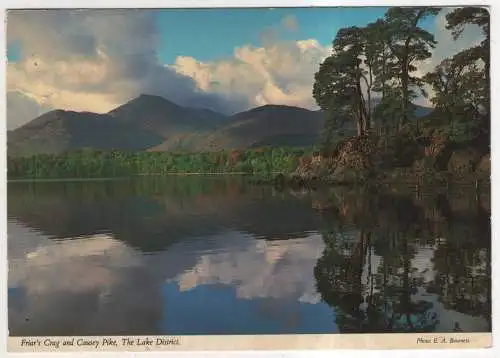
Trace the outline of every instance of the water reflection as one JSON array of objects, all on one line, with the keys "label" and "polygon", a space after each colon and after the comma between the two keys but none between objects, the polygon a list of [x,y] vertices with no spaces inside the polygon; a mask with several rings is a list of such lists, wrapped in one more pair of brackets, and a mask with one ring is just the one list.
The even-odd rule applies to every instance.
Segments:
[{"label": "water reflection", "polygon": [[[162,311],[161,302],[161,292],[149,273],[142,264],[140,258],[129,247],[109,236],[97,235],[81,239],[56,242],[39,233],[35,233],[18,224],[9,223],[9,309],[8,314],[10,335],[63,335],[140,334],[146,331],[154,331]],[[16,240],[25,239],[23,251],[18,249]]]},{"label": "water reflection", "polygon": [[[39,183],[35,184],[11,183],[8,189],[9,327],[10,335],[199,334],[238,334],[453,331],[457,323],[462,331],[485,331],[491,329],[490,231],[488,210],[477,196],[435,193],[426,196],[377,194],[341,189],[309,193],[276,192],[270,188],[256,187],[241,179],[172,178],[98,182]],[[328,208],[318,212],[312,208]]]},{"label": "water reflection", "polygon": [[337,311],[337,323],[341,332],[359,333],[368,332],[451,332],[456,330],[471,331],[491,331],[491,283],[489,271],[490,263],[490,228],[489,217],[483,210],[476,207],[471,209],[467,216],[467,222],[455,220],[465,213],[461,207],[456,213],[447,201],[443,211],[443,195],[437,195],[433,206],[420,207],[410,199],[392,195],[376,196],[332,192],[337,202],[333,210],[323,214],[325,225],[323,231],[325,248],[315,267],[315,274],[318,289],[323,299]]}]

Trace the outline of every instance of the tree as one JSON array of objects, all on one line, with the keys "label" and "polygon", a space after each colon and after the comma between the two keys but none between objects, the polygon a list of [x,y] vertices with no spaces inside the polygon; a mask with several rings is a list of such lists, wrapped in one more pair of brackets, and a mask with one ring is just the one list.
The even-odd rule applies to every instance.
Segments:
[{"label": "tree", "polygon": [[[353,27],[340,29],[333,42],[333,53],[320,65],[320,69],[315,75],[315,82],[313,88],[313,96],[320,107],[326,114],[324,138],[326,147],[330,146],[336,129],[350,119],[356,122],[358,136],[367,135],[373,125],[373,121],[381,122],[398,121],[398,127],[407,122],[415,110],[411,102],[416,95],[416,89],[422,89],[423,81],[412,74],[417,70],[416,63],[431,57],[430,49],[436,45],[433,35],[419,26],[422,20],[438,13],[441,9],[424,7],[406,8],[396,7],[389,10],[383,18],[363,28]],[[382,94],[378,106],[374,105],[373,97],[376,92]]]},{"label": "tree", "polygon": [[352,27],[339,30],[333,42],[333,54],[322,63],[319,70],[315,75],[315,80],[313,88],[313,96],[318,104],[327,114],[327,119],[325,127],[325,145],[331,144],[332,133],[339,124],[343,125],[346,120],[353,118],[356,122],[358,136],[366,134],[370,128],[370,114],[367,108],[367,101],[371,100],[366,98],[366,92],[362,88],[362,81],[368,86],[372,86],[371,81],[367,76],[367,71],[363,67],[363,59],[365,55],[366,37],[362,28]]},{"label": "tree", "polygon": [[378,127],[379,131],[389,123],[390,117],[394,117],[395,112],[392,108],[391,100],[395,98],[393,95],[394,89],[394,84],[390,79],[394,77],[397,70],[397,61],[390,51],[390,38],[387,24],[382,18],[375,22],[368,24],[365,31],[367,41],[366,48],[366,60],[370,73],[370,78],[373,79],[372,86],[368,87],[368,94],[371,96],[372,91],[380,95],[380,99],[376,106],[371,103],[370,110],[372,110],[372,120]]},{"label": "tree", "polygon": [[463,50],[452,57],[444,60],[431,72],[424,77],[424,81],[431,85],[435,94],[431,100],[443,116],[447,118],[452,137],[458,141],[476,139],[483,143],[489,141],[489,112],[490,102],[489,85],[490,81],[489,77],[489,15],[486,9],[480,8],[467,7],[456,9],[447,14],[447,29],[452,30],[454,39],[458,39],[464,31],[466,25],[476,25],[481,28],[485,38],[480,45]]},{"label": "tree", "polygon": [[462,35],[466,25],[476,25],[480,27],[485,38],[479,45],[463,51],[461,52],[469,52],[473,57],[482,59],[486,65],[486,72],[489,73],[490,55],[490,18],[488,10],[486,8],[474,7],[462,7],[454,10],[446,15],[447,24],[446,28],[453,31],[452,32],[454,39],[456,40]]},{"label": "tree", "polygon": [[393,75],[394,84],[393,88],[397,89],[401,96],[401,118],[399,121],[399,127],[405,124],[413,114],[411,106],[411,101],[415,95],[414,88],[422,87],[422,83],[419,78],[411,75],[417,70],[416,62],[425,60],[431,57],[430,49],[434,48],[436,43],[433,35],[419,26],[420,22],[426,18],[437,14],[441,8],[419,7],[395,7],[388,10],[385,16],[385,20],[387,28],[387,35],[390,39],[387,43],[391,51],[391,55],[395,57],[397,61],[398,69]]},{"label": "tree", "polygon": [[470,117],[469,112],[473,117],[480,112],[481,105],[483,105],[489,95],[485,90],[486,86],[483,72],[477,62],[471,61],[468,51],[464,51],[451,58],[443,60],[435,69],[434,72],[429,73],[424,76],[424,80],[431,85],[435,93],[434,97],[431,100],[436,107],[445,113],[450,123],[454,118],[461,117]]},{"label": "tree", "polygon": [[[461,36],[467,25],[475,25],[481,28],[484,38],[482,42],[478,45],[464,50],[455,56],[456,62],[467,63],[469,66],[476,65],[475,71],[471,71],[469,76],[471,80],[476,82],[471,82],[472,88],[480,93],[482,99],[478,107],[474,107],[482,112],[481,123],[486,138],[489,140],[490,106],[490,17],[487,9],[479,7],[462,7],[454,10],[446,15],[447,23],[447,29],[452,30],[455,41]],[[481,78],[478,73],[482,74]]]}]

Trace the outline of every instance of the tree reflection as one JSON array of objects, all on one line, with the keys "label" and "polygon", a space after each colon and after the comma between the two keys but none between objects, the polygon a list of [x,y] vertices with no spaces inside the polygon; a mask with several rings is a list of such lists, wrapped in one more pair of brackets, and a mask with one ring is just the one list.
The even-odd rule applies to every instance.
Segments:
[{"label": "tree reflection", "polygon": [[[349,240],[342,236],[328,235],[329,239],[325,239],[326,248],[322,256],[318,261],[315,270],[318,291],[322,294],[322,299],[335,309],[337,316],[337,324],[341,332],[359,333],[376,332],[407,332],[432,331],[437,323],[437,314],[432,311],[432,303],[414,299],[420,279],[414,273],[411,266],[412,253],[406,240],[387,240],[369,231],[363,230]],[[375,265],[372,257],[375,253],[381,256],[380,264]]]},{"label": "tree reflection", "polygon": [[455,223],[454,240],[440,240],[437,244],[433,259],[433,264],[436,274],[434,278],[429,284],[428,290],[437,293],[445,308],[472,316],[485,317],[491,330],[491,261],[490,224],[489,217],[480,216],[471,224],[466,227],[462,224]]},{"label": "tree reflection", "polygon": [[[491,321],[489,261],[489,223],[478,224],[479,216],[462,226],[448,214],[447,230],[448,240],[438,239],[438,232],[442,234],[442,227],[429,222],[425,214],[430,208],[420,207],[407,198],[384,197],[379,195],[375,200],[367,200],[365,194],[353,198],[343,197],[329,212],[323,213],[324,227],[322,233],[325,244],[324,252],[317,262],[314,272],[318,289],[324,301],[334,309],[339,330],[346,333],[407,332],[432,332],[438,329],[440,315],[443,309],[450,310],[474,316],[481,316]],[[344,207],[356,208],[356,213],[346,214]],[[427,251],[427,264],[421,262]],[[437,196],[436,201],[443,201],[442,196]],[[482,236],[481,245],[476,241]],[[430,298],[437,294],[437,301]],[[454,330],[460,330],[456,322]]]}]

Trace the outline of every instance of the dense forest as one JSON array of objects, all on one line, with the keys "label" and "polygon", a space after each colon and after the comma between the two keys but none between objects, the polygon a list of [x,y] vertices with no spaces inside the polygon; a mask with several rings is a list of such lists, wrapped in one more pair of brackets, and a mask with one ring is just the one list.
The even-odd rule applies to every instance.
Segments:
[{"label": "dense forest", "polygon": [[12,179],[31,178],[83,178],[122,177],[138,175],[153,175],[183,173],[207,173],[211,174],[226,173],[233,173],[256,174],[265,178],[280,172],[289,173],[298,165],[301,157],[314,155],[315,147],[306,148],[280,147],[240,151],[236,150],[228,151],[189,153],[157,152],[132,152],[83,150],[59,154],[41,154],[28,157],[8,157],[8,177]]}]

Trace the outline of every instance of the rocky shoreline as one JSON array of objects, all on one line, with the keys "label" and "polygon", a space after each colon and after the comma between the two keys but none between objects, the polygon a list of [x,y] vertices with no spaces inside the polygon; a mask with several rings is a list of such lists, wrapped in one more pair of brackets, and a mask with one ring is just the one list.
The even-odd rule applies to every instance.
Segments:
[{"label": "rocky shoreline", "polygon": [[481,150],[475,143],[465,143],[458,144],[440,137],[420,138],[418,140],[407,135],[400,135],[396,137],[388,138],[372,136],[349,138],[337,144],[330,153],[317,153],[314,157],[300,158],[299,164],[294,172],[287,174],[279,174],[266,183],[279,187],[313,187],[338,185],[359,186],[389,186],[399,183],[403,183],[407,185],[422,186],[448,185],[453,184],[481,186],[489,185],[491,172],[489,148]]}]

